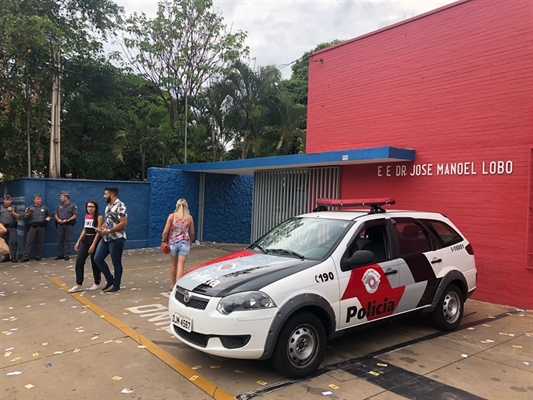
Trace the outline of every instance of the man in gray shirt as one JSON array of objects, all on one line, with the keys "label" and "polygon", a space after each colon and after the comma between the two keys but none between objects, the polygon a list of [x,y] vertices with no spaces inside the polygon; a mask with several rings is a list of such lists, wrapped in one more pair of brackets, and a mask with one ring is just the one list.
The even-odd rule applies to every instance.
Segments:
[{"label": "man in gray shirt", "polygon": [[76,221],[78,211],[76,205],[69,201],[70,193],[63,190],[60,194],[60,201],[55,210],[55,219],[57,224],[58,234],[58,254],[55,258],[55,260],[64,259],[69,261],[72,234],[74,225]]},{"label": "man in gray shirt", "polygon": [[34,204],[26,208],[24,216],[27,220],[28,226],[28,232],[26,238],[26,242],[22,262],[28,262],[30,259],[30,254],[35,240],[37,240],[37,247],[35,255],[35,260],[40,261],[42,256],[45,240],[45,233],[48,221],[50,221],[51,217],[47,206],[42,204],[42,195],[38,193],[34,195]]},{"label": "man in gray shirt", "polygon": [[2,237],[6,242],[9,246],[9,254],[5,255],[4,259],[0,262],[6,262],[11,261],[15,263],[18,262],[17,257],[18,246],[17,237],[17,220],[20,216],[20,214],[16,212],[16,208],[12,206],[12,200],[10,195],[5,195],[3,201],[3,205],[0,206],[0,222],[6,227],[7,231]]}]

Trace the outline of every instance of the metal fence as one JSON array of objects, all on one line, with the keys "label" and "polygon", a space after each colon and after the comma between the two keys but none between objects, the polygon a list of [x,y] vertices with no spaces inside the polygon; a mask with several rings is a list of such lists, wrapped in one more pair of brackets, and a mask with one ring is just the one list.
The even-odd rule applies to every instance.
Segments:
[{"label": "metal fence", "polygon": [[338,198],[339,192],[340,168],[335,166],[331,167],[312,168],[285,170],[275,170],[255,172],[254,177],[252,223],[252,241],[256,240],[278,224],[293,216],[311,211],[316,205],[316,198]]}]

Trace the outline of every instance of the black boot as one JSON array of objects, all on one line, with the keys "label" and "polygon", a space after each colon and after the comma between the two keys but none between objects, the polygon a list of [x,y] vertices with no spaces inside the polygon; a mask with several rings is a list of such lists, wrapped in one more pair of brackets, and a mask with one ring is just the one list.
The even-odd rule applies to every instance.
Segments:
[{"label": "black boot", "polygon": [[2,261],[0,261],[2,263],[11,261],[10,260],[10,259],[9,255],[6,255]]}]

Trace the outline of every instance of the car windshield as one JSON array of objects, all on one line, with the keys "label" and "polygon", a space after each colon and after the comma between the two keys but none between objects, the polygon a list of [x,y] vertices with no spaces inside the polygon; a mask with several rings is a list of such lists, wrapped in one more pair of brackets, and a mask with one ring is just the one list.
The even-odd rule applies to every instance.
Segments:
[{"label": "car windshield", "polygon": [[293,218],[282,223],[251,245],[250,249],[259,251],[270,254],[286,255],[309,259],[320,259],[324,258],[338,241],[345,233],[351,225],[353,221],[319,218]]}]

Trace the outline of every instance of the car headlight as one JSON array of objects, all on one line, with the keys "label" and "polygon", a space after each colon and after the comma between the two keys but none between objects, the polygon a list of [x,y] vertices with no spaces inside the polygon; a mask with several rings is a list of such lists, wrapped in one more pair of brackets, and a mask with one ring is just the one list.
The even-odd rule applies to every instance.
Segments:
[{"label": "car headlight", "polygon": [[251,292],[244,292],[230,295],[220,300],[217,306],[217,309],[221,314],[228,315],[234,311],[242,311],[262,309],[276,307],[275,303],[269,296],[262,292],[256,291]]}]

